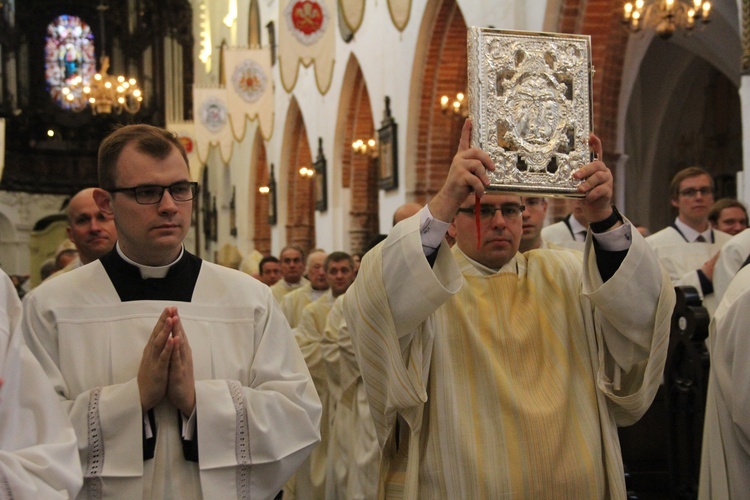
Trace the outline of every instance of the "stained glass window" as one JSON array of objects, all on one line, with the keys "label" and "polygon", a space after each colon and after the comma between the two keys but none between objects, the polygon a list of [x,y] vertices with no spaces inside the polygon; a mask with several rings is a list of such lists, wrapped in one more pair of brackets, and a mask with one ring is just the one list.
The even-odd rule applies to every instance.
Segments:
[{"label": "stained glass window", "polygon": [[68,86],[75,78],[80,77],[86,82],[90,81],[96,71],[96,63],[94,41],[94,37],[89,26],[77,16],[61,15],[48,25],[47,30],[45,49],[45,74],[48,90],[52,99],[65,109],[70,109],[71,105],[63,97],[62,88]]}]

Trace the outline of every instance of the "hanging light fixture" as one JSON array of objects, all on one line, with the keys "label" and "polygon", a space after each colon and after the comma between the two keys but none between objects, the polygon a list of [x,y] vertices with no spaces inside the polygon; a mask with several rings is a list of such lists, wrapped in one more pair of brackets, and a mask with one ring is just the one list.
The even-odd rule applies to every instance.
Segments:
[{"label": "hanging light fixture", "polygon": [[314,169],[304,166],[299,169],[299,175],[304,178],[310,178],[314,176],[315,175],[315,171]]},{"label": "hanging light fixture", "polygon": [[703,28],[710,20],[711,2],[703,0],[648,0],[637,0],[633,2],[629,1],[624,4],[622,21],[632,33],[638,32],[644,29],[653,29],[661,38],[666,39],[670,38],[678,28],[688,33],[692,32],[697,27]]},{"label": "hanging light fixture", "polygon": [[85,81],[80,75],[74,78],[68,86],[62,88],[63,98],[70,104],[70,108],[76,112],[81,111],[88,105],[91,109],[93,114],[102,113],[112,113],[119,114],[123,111],[133,114],[140,109],[143,99],[143,95],[134,78],[128,78],[122,75],[114,76],[108,74],[109,66],[109,58],[104,51],[104,44],[106,39],[104,35],[104,12],[108,7],[100,3],[97,7],[100,18],[100,30],[102,41],[102,56],[100,60],[100,72],[96,73],[91,81]]}]

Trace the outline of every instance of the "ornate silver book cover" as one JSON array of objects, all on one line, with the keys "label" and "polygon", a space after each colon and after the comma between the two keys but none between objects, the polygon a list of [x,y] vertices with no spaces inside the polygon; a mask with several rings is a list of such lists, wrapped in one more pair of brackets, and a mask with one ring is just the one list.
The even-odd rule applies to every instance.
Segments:
[{"label": "ornate silver book cover", "polygon": [[468,91],[469,115],[473,124],[471,143],[489,154],[496,166],[495,172],[491,173],[489,191],[511,192],[528,195],[568,197],[583,197],[575,188],[581,181],[573,179],[570,175],[591,160],[588,142],[592,124],[592,74],[590,37],[585,35],[557,34],[499,30],[486,28],[470,27],[468,31]]}]

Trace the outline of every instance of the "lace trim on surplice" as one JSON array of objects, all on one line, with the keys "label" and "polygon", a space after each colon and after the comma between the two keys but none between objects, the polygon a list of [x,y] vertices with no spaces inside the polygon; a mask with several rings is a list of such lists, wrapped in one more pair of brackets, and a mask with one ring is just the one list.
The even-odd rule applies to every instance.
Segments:
[{"label": "lace trim on surplice", "polygon": [[247,413],[247,403],[242,389],[242,385],[237,381],[226,381],[234,404],[236,415],[236,435],[235,452],[238,465],[236,479],[236,485],[238,498],[244,499],[250,497],[250,467],[251,459],[249,439],[249,427]]},{"label": "lace trim on surplice", "polygon": [[87,466],[84,475],[87,485],[89,498],[96,499],[101,498],[102,494],[101,487],[101,474],[104,462],[104,456],[103,435],[101,425],[99,410],[99,402],[101,394],[101,387],[97,387],[91,390],[88,405],[88,446],[89,450]]}]

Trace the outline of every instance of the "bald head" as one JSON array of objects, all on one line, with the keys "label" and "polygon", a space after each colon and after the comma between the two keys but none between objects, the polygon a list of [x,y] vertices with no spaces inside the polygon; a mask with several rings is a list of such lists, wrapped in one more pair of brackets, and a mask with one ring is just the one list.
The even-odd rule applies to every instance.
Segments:
[{"label": "bald head", "polygon": [[81,262],[85,264],[94,261],[111,250],[117,239],[114,220],[101,212],[95,202],[93,196],[94,188],[87,188],[80,191],[71,198],[66,210],[68,219],[67,233],[69,238],[76,246]]},{"label": "bald head", "polygon": [[393,218],[393,224],[394,226],[399,222],[417,213],[422,209],[422,205],[414,202],[408,202],[398,207],[394,213]]}]

